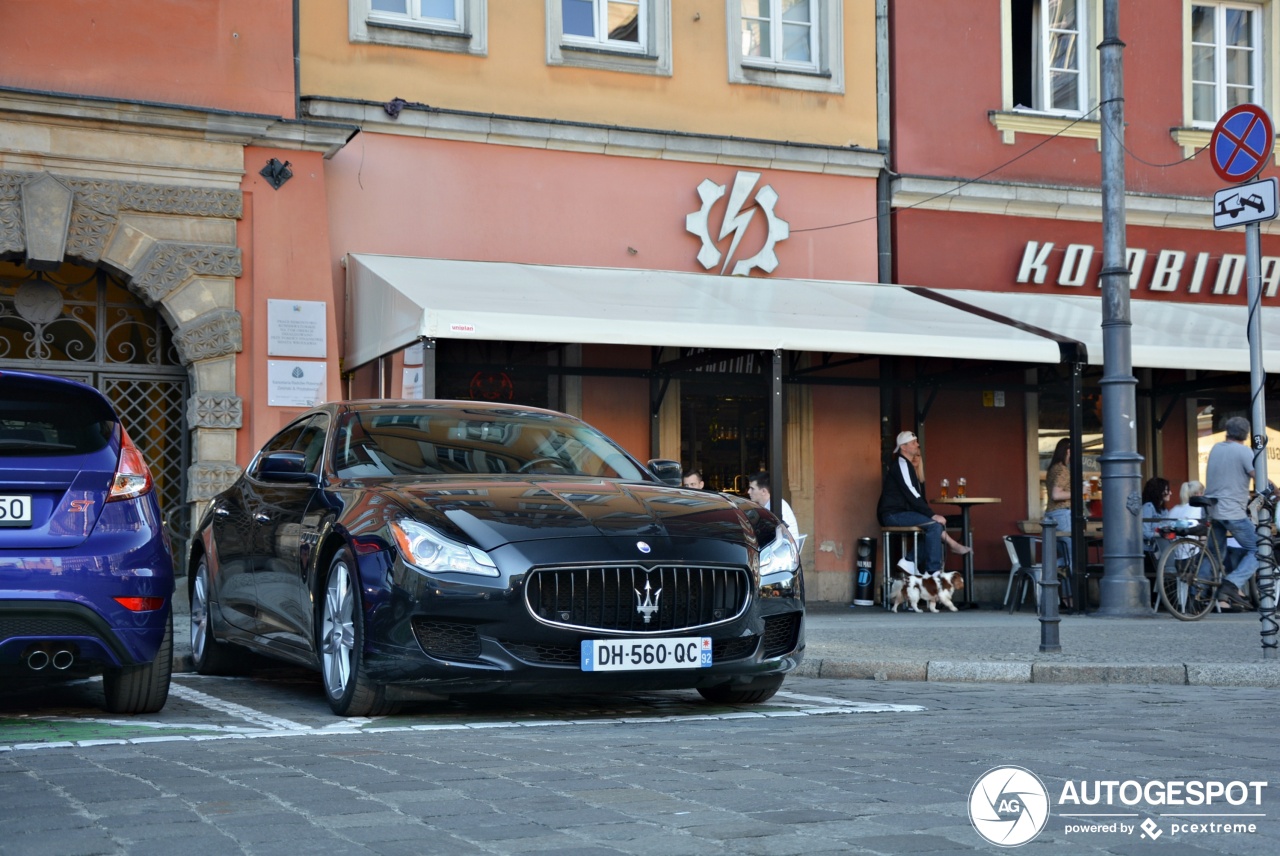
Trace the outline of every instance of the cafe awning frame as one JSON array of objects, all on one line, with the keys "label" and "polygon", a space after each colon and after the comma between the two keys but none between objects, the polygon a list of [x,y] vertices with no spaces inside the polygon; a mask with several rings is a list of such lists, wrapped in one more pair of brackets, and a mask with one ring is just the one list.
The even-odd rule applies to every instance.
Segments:
[{"label": "cafe awning frame", "polygon": [[348,291],[345,365],[353,369],[406,346],[419,338],[612,344],[944,357],[1031,363],[1058,363],[1061,358],[1060,339],[937,299],[942,292],[904,286],[818,280],[728,277],[680,272],[483,262],[350,253],[346,258]]}]

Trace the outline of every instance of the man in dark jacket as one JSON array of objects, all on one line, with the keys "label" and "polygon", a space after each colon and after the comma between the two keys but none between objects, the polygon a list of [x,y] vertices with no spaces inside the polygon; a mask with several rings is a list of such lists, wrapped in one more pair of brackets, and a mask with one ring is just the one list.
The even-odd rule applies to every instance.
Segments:
[{"label": "man in dark jacket", "polygon": [[920,526],[923,531],[923,560],[916,558],[918,573],[927,573],[943,570],[943,557],[942,540],[946,522],[945,517],[934,513],[924,497],[921,485],[913,463],[919,453],[918,439],[912,432],[904,431],[897,436],[894,453],[884,473],[882,489],[877,508],[877,515],[881,526]]}]

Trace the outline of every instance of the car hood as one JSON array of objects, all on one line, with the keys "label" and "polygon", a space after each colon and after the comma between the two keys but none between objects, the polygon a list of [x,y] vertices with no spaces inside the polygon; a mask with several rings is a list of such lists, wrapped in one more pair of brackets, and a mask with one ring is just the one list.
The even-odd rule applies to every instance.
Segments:
[{"label": "car hood", "polygon": [[711,492],[647,484],[583,478],[559,479],[495,480],[478,486],[475,481],[448,483],[436,481],[401,484],[387,487],[399,504],[415,517],[456,538],[488,550],[513,542],[596,535],[659,538],[711,538],[754,545],[762,510],[753,503]]}]

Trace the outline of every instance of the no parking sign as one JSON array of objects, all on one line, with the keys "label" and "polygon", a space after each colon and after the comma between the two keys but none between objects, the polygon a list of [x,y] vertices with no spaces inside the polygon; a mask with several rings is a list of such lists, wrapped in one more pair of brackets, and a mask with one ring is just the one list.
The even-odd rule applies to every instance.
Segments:
[{"label": "no parking sign", "polygon": [[1210,144],[1210,155],[1214,170],[1221,179],[1228,182],[1244,182],[1254,177],[1263,169],[1271,155],[1274,143],[1274,130],[1270,117],[1261,106],[1253,104],[1242,104],[1228,111],[1221,117],[1212,133]]}]

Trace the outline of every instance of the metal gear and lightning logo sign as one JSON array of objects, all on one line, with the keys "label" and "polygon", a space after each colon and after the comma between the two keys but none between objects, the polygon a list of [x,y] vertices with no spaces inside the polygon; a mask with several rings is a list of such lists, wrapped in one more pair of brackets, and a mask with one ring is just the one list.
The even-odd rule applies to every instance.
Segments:
[{"label": "metal gear and lightning logo sign", "polygon": [[[724,260],[721,275],[727,270],[749,225],[759,210],[763,211],[767,222],[767,231],[763,245],[756,254],[738,261],[733,268],[732,275],[746,277],[755,266],[770,274],[779,264],[774,250],[777,243],[788,238],[790,234],[789,223],[777,216],[774,209],[779,197],[770,185],[764,185],[755,192],[753,205],[747,205],[753,190],[761,177],[761,173],[738,171],[721,222],[718,238],[712,238],[710,222],[711,209],[726,193],[727,187],[707,179],[699,184],[697,191],[702,201],[701,210],[686,215],[686,230],[701,239],[702,246],[696,258],[708,271]],[[730,235],[734,235],[727,253],[722,254],[716,243]]]},{"label": "metal gear and lightning logo sign", "polygon": [[1016,847],[1031,841],[1045,828],[1049,815],[1049,796],[1044,784],[1035,774],[1023,768],[1014,766],[1001,766],[993,769],[982,775],[975,783],[971,791],[968,805],[971,823],[980,836],[992,844],[1004,847]]}]

